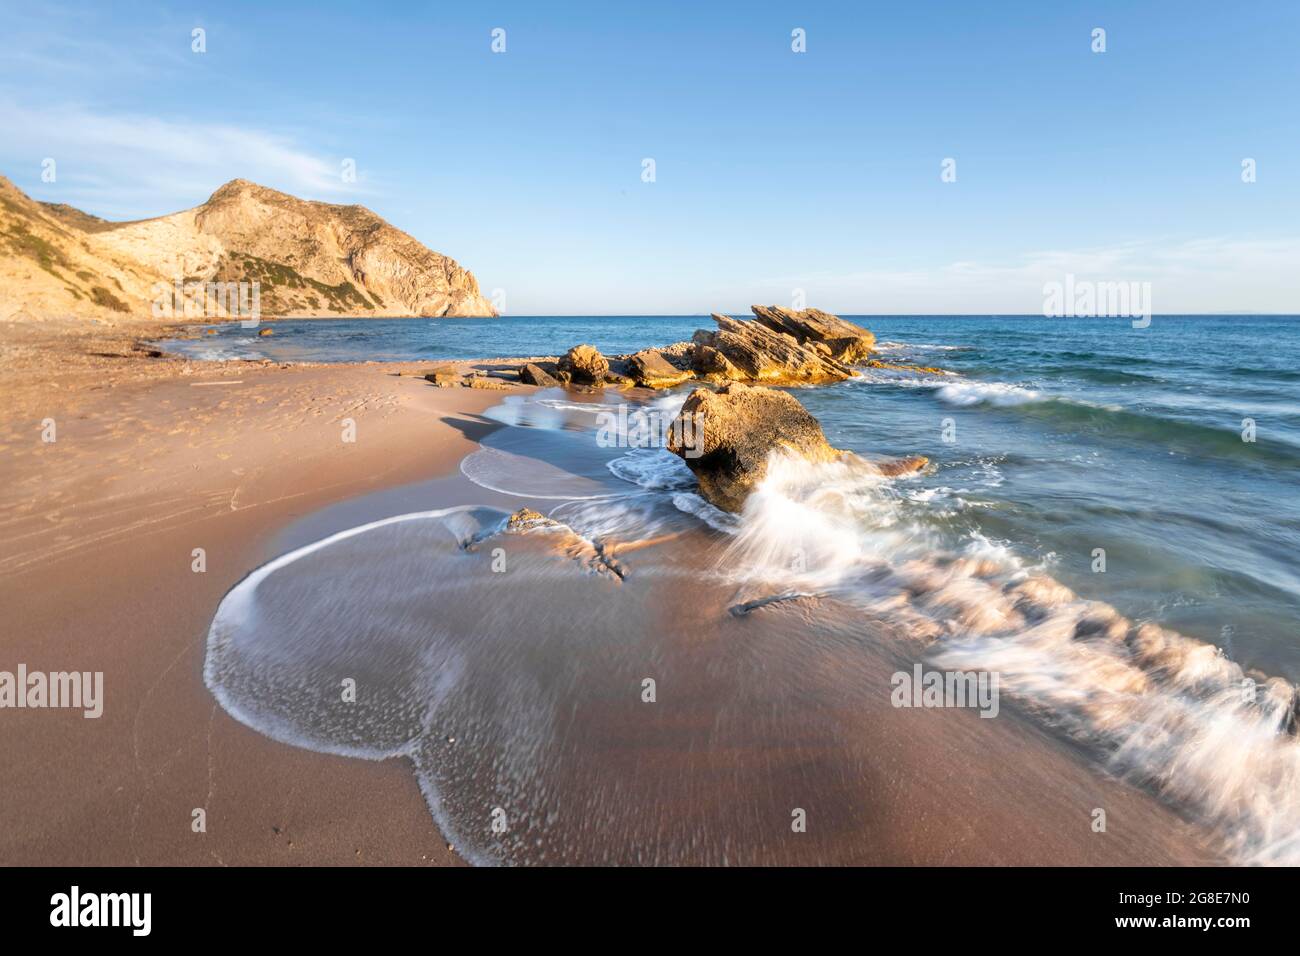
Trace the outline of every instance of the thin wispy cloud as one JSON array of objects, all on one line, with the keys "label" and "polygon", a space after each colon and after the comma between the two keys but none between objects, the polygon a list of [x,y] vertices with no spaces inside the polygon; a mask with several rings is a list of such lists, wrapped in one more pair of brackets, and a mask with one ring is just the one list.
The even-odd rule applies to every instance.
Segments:
[{"label": "thin wispy cloud", "polygon": [[758,283],[776,302],[789,299],[794,289],[802,289],[810,302],[825,302],[840,311],[858,313],[924,313],[933,312],[1035,314],[1042,309],[1045,284],[1061,282],[1067,274],[1092,282],[1151,282],[1154,311],[1163,313],[1220,312],[1300,312],[1300,272],[1293,267],[1300,259],[1300,237],[1265,239],[1208,237],[1178,240],[1157,239],[1128,242],[1107,247],[1034,251],[1009,261],[958,261],[938,266],[903,269],[878,268],[838,274],[825,272],[783,276]]},{"label": "thin wispy cloud", "polygon": [[132,31],[135,43],[124,43],[114,37],[111,27],[121,13],[104,5],[47,3],[11,6],[4,11],[5,50],[0,62],[0,81],[16,89],[55,85],[68,80],[88,76],[117,81],[160,76],[167,69],[182,64],[187,47],[188,19],[160,9]]},{"label": "thin wispy cloud", "polygon": [[[251,127],[123,113],[107,113],[73,104],[36,109],[0,98],[0,125],[8,134],[0,152],[3,170],[21,184],[31,184],[42,199],[66,202],[115,219],[159,215],[201,201],[218,186],[233,178],[246,178],[305,197],[342,201],[368,194],[366,179],[346,183],[342,174],[344,157],[329,157],[308,148],[288,136]],[[52,185],[40,182],[41,162],[48,157],[57,161],[57,180]]]},{"label": "thin wispy cloud", "polygon": [[[947,32],[906,15],[875,16],[847,3],[826,11],[805,54],[791,52],[787,26],[686,9],[627,10],[561,19],[511,15],[509,51],[493,53],[488,22],[468,6],[285,8],[236,0],[208,9],[57,0],[8,10],[0,40],[0,172],[40,199],[66,202],[114,219],[153,216],[198,203],[231,177],[243,177],[308,198],[365,203],[406,231],[476,268],[482,281],[509,290],[512,312],[697,312],[788,300],[799,287],[812,305],[848,312],[1038,312],[1044,284],[1068,273],[1095,281],[1150,281],[1156,311],[1300,311],[1297,262],[1296,130],[1285,122],[1295,86],[1286,29],[1223,30],[1216,17],[1190,18],[1172,38],[1159,11],[1133,15],[1104,57],[1089,52],[1089,34],[1068,11],[1044,11],[1013,45],[979,11],[954,3]],[[846,122],[845,90],[871,95]],[[791,137],[772,142],[773,117],[789,117]],[[961,178],[942,184],[939,163],[952,155]],[[57,159],[58,184],[42,183],[40,163]],[[359,182],[344,183],[340,163],[355,157]],[[798,225],[775,230],[772,217],[793,210]],[[1258,159],[1258,180],[1240,178],[1245,157]],[[658,161],[656,182],[640,178],[646,157]],[[1042,49],[1078,52],[1044,66]],[[204,29],[205,50],[193,51],[192,30]]]}]

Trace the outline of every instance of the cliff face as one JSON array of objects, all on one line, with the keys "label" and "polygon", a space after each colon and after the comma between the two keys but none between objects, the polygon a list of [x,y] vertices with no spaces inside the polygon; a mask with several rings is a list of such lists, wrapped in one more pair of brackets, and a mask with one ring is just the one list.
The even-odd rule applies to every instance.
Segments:
[{"label": "cliff face", "polygon": [[450,258],[433,251],[363,207],[307,201],[242,180],[228,182],[199,207],[154,219],[125,223],[110,223],[66,206],[34,202],[0,176],[0,254],[0,293],[0,317],[114,313],[120,318],[151,318],[160,283],[258,282],[263,316],[491,316],[497,313],[481,294],[475,277]]},{"label": "cliff face", "polygon": [[272,314],[362,313],[413,316],[490,316],[496,313],[480,293],[476,278],[452,259],[431,250],[360,205],[344,206],[305,201],[243,180],[235,180],[218,189],[208,201],[194,211],[197,231],[220,240],[226,252],[217,275],[221,280],[260,279],[265,311],[268,293],[284,307],[271,307]]}]

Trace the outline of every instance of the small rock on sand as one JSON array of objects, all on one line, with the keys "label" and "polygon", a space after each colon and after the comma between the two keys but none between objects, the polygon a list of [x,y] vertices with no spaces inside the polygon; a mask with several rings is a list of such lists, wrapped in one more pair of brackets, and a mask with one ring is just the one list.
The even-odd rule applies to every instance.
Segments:
[{"label": "small rock on sand", "polygon": [[541,387],[556,387],[560,385],[559,381],[539,366],[533,363],[527,363],[520,367],[518,374],[521,383]]},{"label": "small rock on sand", "polygon": [[667,360],[661,352],[653,349],[646,349],[636,353],[627,360],[628,375],[639,385],[652,388],[670,388],[692,378],[692,372],[678,368]]}]

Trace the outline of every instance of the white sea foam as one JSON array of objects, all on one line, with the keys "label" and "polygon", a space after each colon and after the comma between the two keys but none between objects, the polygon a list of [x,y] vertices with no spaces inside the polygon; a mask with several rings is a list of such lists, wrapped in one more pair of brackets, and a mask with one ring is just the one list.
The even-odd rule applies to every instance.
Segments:
[{"label": "white sea foam", "polygon": [[618,492],[582,475],[574,474],[558,466],[496,448],[481,446],[478,450],[465,457],[460,464],[461,473],[472,482],[486,489],[513,496],[549,500],[580,500],[615,496]]},{"label": "white sea foam", "polygon": [[677,390],[679,391],[665,393],[657,397],[648,403],[649,407],[659,413],[660,417],[674,418],[680,411],[690,394],[690,389]]},{"label": "white sea foam", "polygon": [[371,760],[379,760],[408,754],[408,748],[383,749],[360,744],[347,745],[325,735],[308,735],[299,723],[273,717],[265,712],[254,712],[244,705],[242,697],[227,687],[222,667],[224,654],[233,636],[251,627],[259,587],[277,572],[299,561],[336,544],[378,529],[405,523],[435,520],[450,521],[453,532],[456,519],[472,510],[470,505],[393,516],[343,530],[284,554],[254,570],[230,590],[222,600],[209,628],[204,669],[204,683],[227,713],[241,723],[279,741],[320,752]]},{"label": "white sea foam", "polygon": [[672,502],[678,510],[696,517],[715,530],[730,534],[735,532],[739,524],[736,516],[717,508],[698,494],[691,492],[679,492],[672,495]]},{"label": "white sea foam", "polygon": [[958,406],[969,406],[983,404],[1004,407],[1042,401],[1044,397],[1041,392],[1018,385],[1000,382],[987,382],[968,380],[951,382],[938,386],[936,394],[939,399],[948,404]]},{"label": "white sea foam", "polygon": [[1053,396],[1022,384],[970,379],[955,373],[940,376],[932,373],[920,373],[905,369],[881,369],[865,368],[858,371],[855,380],[868,385],[890,385],[902,388],[932,390],[940,401],[952,406],[969,407],[983,405],[993,407],[1011,407],[1049,401],[1114,412],[1123,411],[1123,406],[1112,403],[1101,403],[1074,397]]},{"label": "white sea foam", "polygon": [[[1008,543],[973,534],[954,548],[915,513],[946,498],[961,501],[958,488],[921,488],[887,479],[868,463],[851,455],[832,463],[812,464],[785,453],[774,454],[765,480],[750,497],[741,516],[722,512],[685,487],[690,473],[679,459],[661,450],[636,450],[609,463],[612,474],[647,492],[668,491],[675,508],[731,535],[719,572],[771,594],[834,594],[841,601],[899,623],[908,638],[927,644],[932,662],[944,668],[995,671],[1008,698],[1080,740],[1117,773],[1156,791],[1210,824],[1238,861],[1300,864],[1300,748],[1288,733],[1294,721],[1295,689],[1283,680],[1261,680],[1256,701],[1245,699],[1242,670],[1210,646],[1156,626],[1129,621],[1107,605],[1083,599],[1019,557]],[[663,506],[665,495],[634,490],[639,500],[590,493],[599,482],[486,447],[463,461],[461,470],[478,483],[506,493],[567,500],[558,510],[587,536],[645,527],[644,507]],[[435,518],[459,537],[471,521],[463,508],[390,518],[341,533],[275,560],[252,574],[224,599],[210,633],[205,679],[223,705],[238,719],[280,740],[374,760],[406,751],[401,747],[352,745],[337,738],[306,739],[301,729],[268,713],[249,713],[213,667],[224,636],[248,625],[257,586],[276,570],[340,541],[396,523]],[[457,832],[431,783],[422,774],[421,785],[440,827],[459,843],[473,843]],[[442,692],[456,683],[454,660],[435,672],[449,675]],[[1000,484],[1001,472],[989,461],[983,479]],[[655,400],[668,409],[682,397],[667,394]]]},{"label": "white sea foam", "polygon": [[682,458],[662,448],[648,449],[634,449],[627,454],[608,462],[607,467],[616,477],[648,490],[665,490],[688,487],[696,481]]},{"label": "white sea foam", "polygon": [[258,361],[265,360],[266,356],[257,349],[237,344],[223,345],[216,344],[197,346],[192,354],[197,361],[226,361],[243,360]]},{"label": "white sea foam", "polygon": [[556,399],[538,399],[533,404],[561,411],[575,411],[598,415],[605,412],[617,411],[618,405],[595,402],[583,403],[568,402]]},{"label": "white sea foam", "polygon": [[974,346],[927,343],[917,343],[884,341],[876,343],[873,347],[874,351],[886,353],[895,353],[913,351],[964,351],[971,350]]},{"label": "white sea foam", "polygon": [[1115,771],[1151,788],[1210,823],[1237,860],[1257,863],[1300,864],[1300,746],[1288,732],[1294,725],[1296,689],[1282,679],[1262,677],[1253,701],[1242,669],[1212,646],[1153,625],[1129,621],[1105,604],[1086,600],[1019,558],[1008,545],[973,533],[959,552],[943,548],[924,527],[908,525],[899,506],[899,489],[850,460],[817,465],[775,452],[765,481],[748,499],[725,564],[739,582],[764,582],[771,594],[791,589],[832,595],[901,622],[911,637],[930,644],[936,667],[997,671],[1004,691],[1028,709],[1094,748]]}]

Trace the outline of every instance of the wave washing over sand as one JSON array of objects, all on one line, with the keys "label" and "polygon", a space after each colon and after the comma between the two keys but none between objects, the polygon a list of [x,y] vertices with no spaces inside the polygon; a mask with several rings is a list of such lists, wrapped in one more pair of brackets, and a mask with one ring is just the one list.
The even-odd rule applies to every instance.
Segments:
[{"label": "wave washing over sand", "polygon": [[[1237,860],[1254,863],[1300,864],[1300,749],[1296,740],[1296,689],[1287,681],[1258,674],[1249,677],[1217,648],[1157,626],[1132,622],[1103,602],[1085,600],[1043,572],[1028,567],[1006,548],[975,535],[963,552],[947,553],[901,514],[894,488],[865,463],[814,464],[779,455],[761,489],[748,501],[727,563],[744,586],[838,596],[873,612],[898,617],[911,638],[930,645],[929,662],[942,669],[996,672],[1013,699],[1042,719],[1095,749],[1110,770],[1157,791],[1214,825]],[[791,555],[811,571],[791,572]]]},{"label": "wave washing over sand", "polygon": [[[815,465],[779,454],[740,516],[720,512],[698,495],[684,463],[661,448],[602,448],[593,440],[598,415],[615,404],[573,401],[545,392],[491,412],[503,425],[461,464],[464,476],[486,489],[536,501],[561,526],[512,528],[499,508],[457,507],[401,515],[333,535],[259,568],[226,596],[212,624],[204,676],[230,714],[276,739],[332,753],[411,759],[439,828],[474,863],[859,862],[842,833],[788,845],[767,823],[818,799],[851,829],[872,726],[823,704],[866,713],[889,696],[887,676],[869,656],[880,651],[938,669],[997,672],[1009,703],[1083,746],[1098,766],[1149,790],[1206,827],[1236,862],[1300,863],[1300,757],[1295,734],[1295,688],[1285,680],[1249,673],[1215,647],[1081,596],[979,528],[951,528],[951,486],[885,478],[862,458]],[[675,413],[684,395],[662,396],[644,410]],[[984,490],[1002,485],[1003,473],[982,458]],[[672,706],[642,699],[649,678]],[[344,680],[356,681],[355,704],[338,699]]]}]

